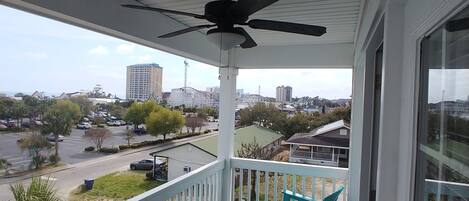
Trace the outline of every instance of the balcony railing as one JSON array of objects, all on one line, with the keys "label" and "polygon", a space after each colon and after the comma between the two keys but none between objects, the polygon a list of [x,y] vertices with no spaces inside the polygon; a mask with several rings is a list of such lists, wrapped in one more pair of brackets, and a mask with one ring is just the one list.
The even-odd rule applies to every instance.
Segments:
[{"label": "balcony railing", "polygon": [[[221,182],[232,182],[232,201],[254,201],[281,200],[283,190],[289,190],[307,195],[317,199],[321,199],[335,191],[335,189],[342,185],[347,187],[348,169],[344,168],[340,168],[289,163],[249,159],[231,158],[231,164],[232,178],[222,178],[222,173],[224,166],[224,161],[215,161],[196,170],[131,199],[131,201],[167,201],[171,200],[184,201],[217,201],[221,200]],[[344,191],[338,200],[347,201],[346,191]]]},{"label": "balcony railing", "polygon": [[129,201],[171,201],[175,200],[180,201],[190,201],[194,200],[203,201],[216,201],[221,199],[221,187],[222,177],[221,177],[224,166],[224,161],[217,160],[189,173],[175,179],[131,199]]},{"label": "balcony railing", "polygon": [[[317,199],[321,199],[335,191],[338,187],[342,185],[346,188],[348,177],[348,168],[340,168],[299,164],[271,161],[255,160],[251,159],[231,158],[232,177],[233,194],[232,201],[250,200],[263,201],[272,200],[276,201],[281,200],[283,190],[289,190],[309,196]],[[347,201],[346,192],[343,192],[339,200]]]}]

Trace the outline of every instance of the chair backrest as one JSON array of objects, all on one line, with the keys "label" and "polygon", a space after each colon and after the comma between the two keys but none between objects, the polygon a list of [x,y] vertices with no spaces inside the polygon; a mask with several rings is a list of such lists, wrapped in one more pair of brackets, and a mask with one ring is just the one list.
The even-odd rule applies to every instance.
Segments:
[{"label": "chair backrest", "polygon": [[342,187],[339,187],[339,189],[333,193],[323,199],[323,201],[337,201],[340,195],[344,189],[344,186],[340,186]]}]

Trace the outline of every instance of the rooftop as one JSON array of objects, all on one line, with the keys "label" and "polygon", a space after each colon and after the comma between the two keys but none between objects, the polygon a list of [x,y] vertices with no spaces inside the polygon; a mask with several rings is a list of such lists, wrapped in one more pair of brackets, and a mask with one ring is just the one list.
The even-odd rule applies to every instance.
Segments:
[{"label": "rooftop", "polygon": [[[255,137],[256,142],[262,147],[263,147],[283,137],[282,135],[275,132],[269,129],[257,126],[249,126],[235,130],[234,149],[235,150],[234,155],[237,155],[237,150],[241,149],[241,144],[246,143],[253,142]],[[206,138],[193,142],[192,144],[214,155],[217,155],[218,135]]]}]

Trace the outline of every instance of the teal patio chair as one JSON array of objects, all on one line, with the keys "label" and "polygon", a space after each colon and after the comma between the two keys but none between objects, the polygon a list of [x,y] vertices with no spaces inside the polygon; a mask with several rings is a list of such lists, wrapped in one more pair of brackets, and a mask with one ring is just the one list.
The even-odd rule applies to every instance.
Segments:
[{"label": "teal patio chair", "polygon": [[[284,190],[283,195],[283,201],[292,201],[290,200],[299,201],[314,201],[316,200],[312,198],[298,193],[293,193],[292,191],[288,190]],[[322,201],[337,201],[338,199],[338,198],[344,189],[344,186],[340,186],[338,190],[324,198]]]}]

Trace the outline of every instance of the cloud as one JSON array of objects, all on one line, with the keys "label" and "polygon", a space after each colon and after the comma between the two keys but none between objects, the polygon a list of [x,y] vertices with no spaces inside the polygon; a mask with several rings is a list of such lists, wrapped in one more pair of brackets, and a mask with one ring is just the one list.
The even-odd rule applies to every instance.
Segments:
[{"label": "cloud", "polygon": [[107,47],[100,45],[94,48],[89,50],[89,53],[93,55],[108,55],[109,53],[109,51]]},{"label": "cloud", "polygon": [[134,52],[136,46],[132,44],[121,44],[116,47],[116,52],[120,54],[130,54]]},{"label": "cloud", "polygon": [[43,52],[27,52],[26,54],[25,52],[25,57],[30,59],[37,60],[44,60],[48,58],[48,54]]},{"label": "cloud", "polygon": [[138,59],[139,62],[149,62],[153,60],[153,57],[150,55],[141,55],[143,56],[139,56]]}]

